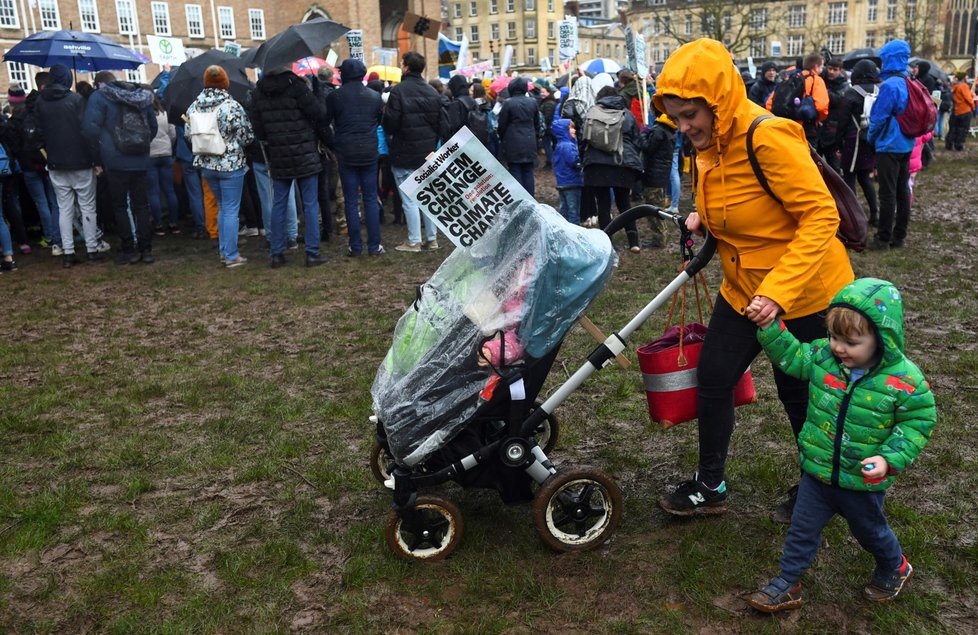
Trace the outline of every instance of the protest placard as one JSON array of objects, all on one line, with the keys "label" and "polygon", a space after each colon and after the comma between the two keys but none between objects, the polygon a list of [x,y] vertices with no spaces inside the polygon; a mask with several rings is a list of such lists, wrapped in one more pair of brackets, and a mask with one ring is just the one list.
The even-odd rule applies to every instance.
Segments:
[{"label": "protest placard", "polygon": [[146,37],[149,47],[150,57],[153,63],[161,65],[170,65],[175,66],[181,64],[187,60],[187,55],[181,39],[177,38],[152,36],[148,35]]},{"label": "protest placard", "polygon": [[241,53],[241,45],[235,42],[226,41],[223,48],[224,52],[234,57],[240,57]]},{"label": "protest placard", "polygon": [[441,31],[442,22],[423,16],[409,12],[405,12],[401,28],[404,32],[421,36],[430,39],[437,40],[438,36]]},{"label": "protest placard", "polygon": [[558,22],[558,41],[559,57],[560,61],[574,60],[578,53],[578,26],[575,19],[566,19]]},{"label": "protest placard", "polygon": [[363,38],[363,30],[349,30],[346,35],[351,58],[364,61]]},{"label": "protest placard", "polygon": [[533,199],[467,127],[463,128],[427,159],[425,163],[400,185],[401,191],[435,222],[443,233],[459,248],[470,248],[482,237],[501,208],[518,200]]},{"label": "protest placard", "polygon": [[468,66],[459,69],[458,73],[470,77],[479,74],[483,74],[488,71],[491,72],[493,68],[492,60],[484,60],[486,61],[477,62]]},{"label": "protest placard", "polygon": [[641,34],[634,31],[630,25],[625,30],[626,67],[634,71],[640,78],[644,78],[648,73],[648,65],[646,61],[646,48],[644,38]]}]

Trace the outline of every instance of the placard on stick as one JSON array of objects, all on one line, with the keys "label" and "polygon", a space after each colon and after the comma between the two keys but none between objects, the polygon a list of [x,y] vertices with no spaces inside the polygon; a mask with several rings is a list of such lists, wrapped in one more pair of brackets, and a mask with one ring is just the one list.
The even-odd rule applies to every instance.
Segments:
[{"label": "placard on stick", "polygon": [[438,40],[438,35],[441,30],[442,22],[434,19],[407,12],[403,18],[402,28],[405,32],[417,35],[434,40]]}]

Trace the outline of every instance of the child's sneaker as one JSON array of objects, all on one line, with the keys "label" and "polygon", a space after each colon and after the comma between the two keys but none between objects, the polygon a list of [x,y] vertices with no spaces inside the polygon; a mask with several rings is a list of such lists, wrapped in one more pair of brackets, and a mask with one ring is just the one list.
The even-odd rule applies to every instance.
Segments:
[{"label": "child's sneaker", "polygon": [[721,483],[715,490],[710,488],[698,480],[698,475],[694,475],[694,479],[685,481],[679,484],[673,493],[659,498],[658,502],[661,508],[671,514],[679,516],[705,515],[722,514],[728,510],[725,503],[727,496],[725,481]]},{"label": "child's sneaker", "polygon": [[913,569],[904,555],[901,565],[897,571],[882,575],[876,574],[871,584],[863,588],[863,595],[869,600],[880,603],[888,602],[896,598],[912,575]]},{"label": "child's sneaker", "polygon": [[756,610],[767,613],[772,613],[799,608],[802,604],[802,586],[800,582],[793,584],[776,575],[767,585],[745,598],[746,603]]}]

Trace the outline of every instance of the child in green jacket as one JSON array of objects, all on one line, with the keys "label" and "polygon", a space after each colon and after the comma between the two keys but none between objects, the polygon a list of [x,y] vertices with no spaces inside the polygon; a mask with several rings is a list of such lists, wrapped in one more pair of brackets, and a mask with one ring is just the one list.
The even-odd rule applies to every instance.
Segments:
[{"label": "child in green jacket", "polygon": [[[765,613],[797,608],[802,604],[800,578],[816,556],[823,528],[837,513],[845,518],[854,537],[877,561],[872,582],[862,590],[867,599],[882,603],[896,598],[913,571],[885,517],[882,505],[887,487],[912,463],[929,439],[937,418],[933,395],[920,369],[904,355],[903,308],[900,292],[888,281],[865,278],[850,283],[833,298],[826,320],[830,338],[801,344],[778,319],[759,324],[758,338],[766,353],[787,375],[810,380],[810,396],[806,420],[798,439],[803,475],[782,556],[779,575],[747,598],[747,604]],[[753,319],[758,314],[761,304],[751,303],[746,314]]]}]

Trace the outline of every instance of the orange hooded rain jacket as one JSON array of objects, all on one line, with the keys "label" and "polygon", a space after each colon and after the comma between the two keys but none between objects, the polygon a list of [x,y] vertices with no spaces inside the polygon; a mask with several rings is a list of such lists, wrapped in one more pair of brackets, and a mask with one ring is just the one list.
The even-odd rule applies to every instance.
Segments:
[{"label": "orange hooded rain jacket", "polygon": [[687,100],[701,97],[714,111],[714,129],[710,147],[697,153],[696,209],[708,230],[716,237],[724,276],[720,292],[733,308],[743,314],[754,295],[766,296],[782,307],[788,320],[825,310],[835,294],[855,278],[844,246],[836,237],[839,222],[838,211],[810,155],[803,129],[797,122],[774,117],[758,125],[753,138],[755,153],[769,184],[783,205],[768,195],[758,181],[749,162],[746,149],[746,134],[753,119],[770,113],[747,99],[744,83],[724,46],[716,40],[700,39],[683,46],[670,56],[658,78],[655,107],[663,112],[662,96],[671,95]]}]

